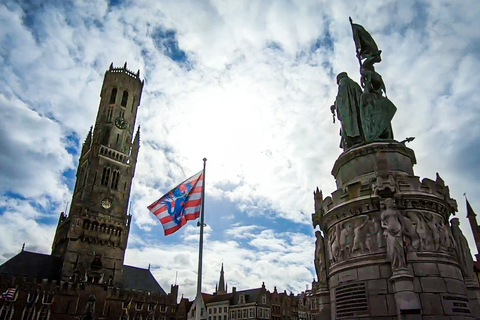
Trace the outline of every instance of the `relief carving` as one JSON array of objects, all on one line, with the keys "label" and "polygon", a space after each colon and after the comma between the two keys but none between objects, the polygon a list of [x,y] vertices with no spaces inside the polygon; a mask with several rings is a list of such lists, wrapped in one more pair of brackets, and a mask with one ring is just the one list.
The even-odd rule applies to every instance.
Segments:
[{"label": "relief carving", "polygon": [[316,238],[314,263],[317,276],[318,284],[322,287],[326,287],[327,285],[326,265],[325,254],[325,250],[324,239],[320,231],[316,231],[315,234]]},{"label": "relief carving", "polygon": [[387,243],[387,256],[391,263],[392,271],[407,270],[403,241],[403,236],[400,211],[395,208],[394,200],[388,197],[385,201],[385,210],[382,211],[381,218],[381,223]]}]

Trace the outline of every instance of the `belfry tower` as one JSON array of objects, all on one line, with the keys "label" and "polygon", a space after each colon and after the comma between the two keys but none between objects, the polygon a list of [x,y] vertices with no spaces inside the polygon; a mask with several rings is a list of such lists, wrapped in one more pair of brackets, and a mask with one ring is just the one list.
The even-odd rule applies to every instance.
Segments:
[{"label": "belfry tower", "polygon": [[144,82],[140,80],[139,71],[135,73],[127,69],[127,64],[120,68],[114,68],[112,63],[105,74],[100,96],[100,103],[93,132],[91,127],[82,148],[76,176],[76,183],[68,216],[61,213],[52,247],[52,255],[62,257],[61,277],[62,281],[81,279],[86,282],[115,284],[121,282],[122,277],[124,256],[130,228],[131,217],[128,213],[128,203],[138,155],[140,135],[139,128],[134,137],[135,122]]}]

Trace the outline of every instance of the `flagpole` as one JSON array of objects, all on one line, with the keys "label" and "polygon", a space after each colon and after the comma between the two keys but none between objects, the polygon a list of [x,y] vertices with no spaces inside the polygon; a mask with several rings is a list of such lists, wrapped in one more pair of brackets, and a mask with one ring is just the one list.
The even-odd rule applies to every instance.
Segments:
[{"label": "flagpole", "polygon": [[204,165],[203,166],[203,177],[202,200],[201,204],[200,227],[199,251],[198,269],[197,282],[196,312],[195,310],[196,320],[200,320],[201,304],[202,299],[201,298],[202,273],[202,268],[203,246],[203,237],[204,219],[205,185],[205,181],[206,163],[207,159],[203,158]]}]

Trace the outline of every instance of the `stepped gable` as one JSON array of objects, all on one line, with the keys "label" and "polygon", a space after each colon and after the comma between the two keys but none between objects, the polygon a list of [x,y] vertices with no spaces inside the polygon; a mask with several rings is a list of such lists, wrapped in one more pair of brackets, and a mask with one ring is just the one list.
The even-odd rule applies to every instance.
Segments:
[{"label": "stepped gable", "polygon": [[25,277],[30,280],[37,279],[59,280],[60,276],[61,259],[54,256],[26,251],[22,251],[10,259],[0,266],[0,274],[19,276]]},{"label": "stepped gable", "polygon": [[158,283],[153,276],[150,270],[131,266],[125,265],[123,267],[123,284],[124,288],[128,289],[137,290],[159,293],[166,295],[166,293],[162,287]]}]

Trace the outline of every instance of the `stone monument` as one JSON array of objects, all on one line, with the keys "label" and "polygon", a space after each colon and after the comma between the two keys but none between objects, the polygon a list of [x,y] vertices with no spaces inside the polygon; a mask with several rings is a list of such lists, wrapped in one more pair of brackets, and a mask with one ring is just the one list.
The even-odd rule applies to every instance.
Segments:
[{"label": "stone monument", "polygon": [[458,218],[453,218],[449,226],[449,217],[457,211],[456,201],[450,197],[449,189],[438,174],[435,179],[421,179],[414,175],[413,167],[416,163],[414,151],[404,145],[410,138],[401,142],[394,140],[391,123],[397,107],[386,97],[386,88],[382,78],[375,70],[374,64],[381,62],[381,53],[372,37],[362,26],[353,23],[350,19],[357,57],[360,65],[360,86],[344,72],[337,75],[338,93],[335,104],[330,108],[341,124],[341,147],[343,151],[335,162],[332,173],[336,180],[337,190],[325,198],[319,188],[314,192],[315,212],[312,216],[314,228],[319,227],[316,236],[315,265],[317,277],[315,292],[319,306],[319,319],[480,319],[480,288],[473,271],[473,261],[466,240],[459,227]]}]

